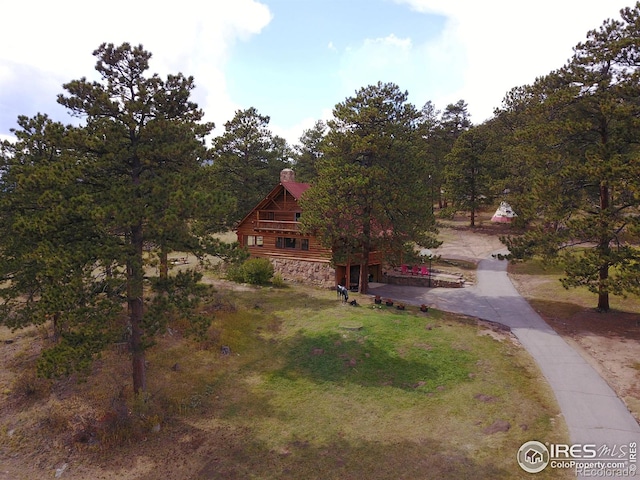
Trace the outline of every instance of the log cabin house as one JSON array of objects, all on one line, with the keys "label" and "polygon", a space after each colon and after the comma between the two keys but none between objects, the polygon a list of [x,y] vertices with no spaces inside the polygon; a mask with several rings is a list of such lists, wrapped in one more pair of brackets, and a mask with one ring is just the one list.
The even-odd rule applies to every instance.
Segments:
[{"label": "log cabin house", "polygon": [[[303,234],[299,227],[302,210],[298,202],[306,190],[312,187],[308,184],[296,182],[294,171],[290,169],[284,169],[280,175],[280,182],[236,227],[238,242],[249,250],[251,257],[258,258],[269,258],[274,266],[275,271],[281,274],[285,280],[332,288],[338,284],[347,285],[353,290],[357,290],[359,278],[360,264],[331,265],[331,250],[323,247],[313,235]],[[374,252],[370,255],[369,276],[370,281],[380,281],[382,273],[378,255]]]}]

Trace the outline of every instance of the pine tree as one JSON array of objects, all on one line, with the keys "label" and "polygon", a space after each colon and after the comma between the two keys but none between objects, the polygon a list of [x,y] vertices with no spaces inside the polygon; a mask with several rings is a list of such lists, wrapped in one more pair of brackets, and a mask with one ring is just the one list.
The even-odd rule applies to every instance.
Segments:
[{"label": "pine tree", "polygon": [[[537,172],[532,179],[533,201],[542,220],[523,237],[506,240],[513,255],[522,259],[539,252],[562,263],[567,275],[562,281],[565,287],[585,286],[598,295],[598,310],[609,311],[609,293],[638,292],[640,254],[634,246],[640,226],[640,180],[637,174],[640,168],[638,157],[640,106],[640,84],[637,58],[640,54],[640,2],[635,7],[621,10],[621,20],[606,20],[599,29],[588,32],[586,41],[575,46],[573,58],[564,67],[537,81],[523,98],[529,117],[525,138],[535,137],[535,151],[539,154]],[[584,249],[569,248],[581,245]]]},{"label": "pine tree", "polygon": [[273,135],[268,127],[270,118],[259,113],[254,107],[248,109],[236,111],[234,118],[225,123],[225,133],[216,138],[212,150],[212,164],[211,169],[216,183],[236,200],[236,207],[230,217],[237,222],[250,212],[252,208],[264,198],[278,181],[280,171],[289,166],[291,151],[283,138]]},{"label": "pine tree", "polygon": [[168,247],[174,242],[185,243],[188,235],[187,217],[192,209],[188,186],[182,180],[190,178],[200,166],[205,153],[204,138],[212,128],[211,124],[201,123],[203,112],[189,98],[194,86],[193,78],[180,74],[170,75],[164,80],[157,75],[145,76],[151,55],[140,46],[134,47],[125,43],[117,47],[112,44],[103,44],[93,53],[98,59],[96,67],[102,81],[89,82],[84,78],[64,84],[67,95],[59,95],[58,102],[85,120],[84,135],[77,144],[90,166],[86,179],[92,186],[92,201],[98,212],[104,228],[114,241],[115,247],[110,250],[110,258],[104,260],[105,271],[115,275],[120,271],[124,272],[129,319],[133,370],[133,388],[136,393],[146,391],[145,349],[151,342],[154,322],[146,321],[144,312],[145,260],[143,250],[148,244]]},{"label": "pine tree", "polygon": [[494,158],[491,154],[489,131],[483,124],[466,131],[459,136],[450,152],[445,158],[445,166],[446,189],[449,196],[453,201],[456,210],[470,211],[470,226],[474,228],[476,215],[480,208],[492,200],[493,195],[492,188],[494,184],[496,171]]},{"label": "pine tree", "polygon": [[391,83],[379,83],[360,89],[355,95],[336,105],[326,138],[323,158],[317,163],[318,177],[302,199],[303,213],[301,221],[306,229],[315,233],[326,247],[334,249],[334,263],[351,262],[360,264],[359,288],[362,293],[367,292],[369,255],[375,249],[389,257],[400,252],[407,242],[417,241],[428,246],[427,232],[434,227],[432,214],[427,207],[430,196],[426,164],[417,145],[417,120],[419,115],[414,106],[407,102],[407,94]]},{"label": "pine tree", "polygon": [[423,109],[423,121],[428,128],[428,132],[426,136],[433,163],[433,168],[431,181],[434,185],[439,207],[444,208],[448,207],[448,195],[444,188],[445,181],[446,157],[451,151],[456,141],[461,135],[472,127],[468,106],[464,100],[460,100],[454,104],[449,104],[442,113],[440,119],[436,122],[434,116],[436,112],[431,104],[427,103]]},{"label": "pine tree", "polygon": [[120,310],[120,298],[109,293],[111,285],[94,275],[94,269],[103,252],[109,249],[109,240],[95,216],[90,198],[90,185],[86,183],[86,164],[77,150],[71,147],[78,132],[40,114],[32,118],[18,117],[19,128],[12,130],[18,140],[2,144],[2,172],[0,180],[0,297],[3,301],[0,323],[15,329],[33,325],[52,325],[52,344],[44,350],[38,367],[40,374],[48,376],[83,371],[90,365],[94,355],[117,335],[116,317]]},{"label": "pine tree", "polygon": [[294,157],[296,174],[296,179],[301,182],[312,183],[317,176],[317,163],[322,157],[322,145],[327,129],[326,124],[322,121],[317,121],[312,128],[304,131],[300,139],[300,145],[296,147],[296,153]]}]

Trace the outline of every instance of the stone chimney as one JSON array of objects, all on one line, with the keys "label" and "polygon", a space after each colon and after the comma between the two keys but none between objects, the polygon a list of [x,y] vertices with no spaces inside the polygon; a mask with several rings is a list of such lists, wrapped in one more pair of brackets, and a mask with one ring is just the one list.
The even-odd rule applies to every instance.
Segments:
[{"label": "stone chimney", "polygon": [[291,182],[295,182],[295,173],[292,169],[288,168],[286,168],[281,171],[280,176],[280,183]]}]

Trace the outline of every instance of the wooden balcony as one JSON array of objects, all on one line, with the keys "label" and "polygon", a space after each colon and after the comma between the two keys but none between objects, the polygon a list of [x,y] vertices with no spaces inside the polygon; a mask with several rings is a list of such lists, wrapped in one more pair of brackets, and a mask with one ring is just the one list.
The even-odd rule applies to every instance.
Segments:
[{"label": "wooden balcony", "polygon": [[299,232],[299,226],[300,222],[294,221],[272,220],[261,220],[256,220],[255,230],[265,231],[286,232]]}]

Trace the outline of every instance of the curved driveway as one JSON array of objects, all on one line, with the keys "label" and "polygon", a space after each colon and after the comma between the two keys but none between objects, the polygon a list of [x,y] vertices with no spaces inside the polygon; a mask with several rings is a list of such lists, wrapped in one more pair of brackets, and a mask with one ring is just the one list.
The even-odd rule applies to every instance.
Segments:
[{"label": "curved driveway", "polygon": [[427,304],[441,310],[469,315],[508,326],[520,342],[536,361],[554,392],[567,425],[572,443],[586,443],[613,446],[627,445],[631,442],[640,443],[640,427],[623,403],[599,374],[542,319],[516,290],[506,273],[507,261],[496,260],[493,256],[479,262],[476,286],[457,289],[406,287],[377,284],[370,289],[370,293],[392,298],[416,305]]}]

